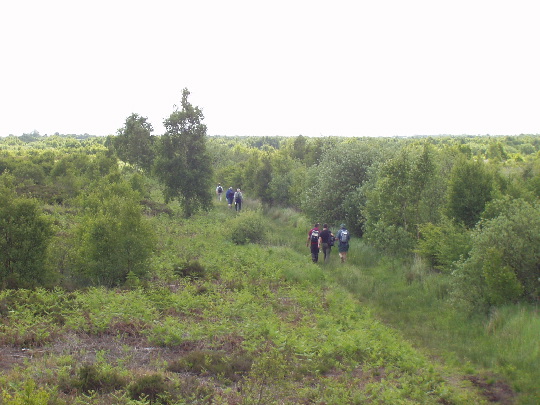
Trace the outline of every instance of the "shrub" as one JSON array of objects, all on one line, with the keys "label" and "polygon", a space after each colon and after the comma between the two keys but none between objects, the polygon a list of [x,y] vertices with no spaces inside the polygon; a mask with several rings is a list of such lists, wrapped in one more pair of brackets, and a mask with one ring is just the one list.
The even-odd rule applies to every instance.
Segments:
[{"label": "shrub", "polygon": [[540,292],[540,281],[538,277],[538,270],[540,266],[540,254],[538,248],[540,244],[540,204],[532,204],[520,199],[514,200],[502,200],[495,203],[497,207],[492,211],[499,212],[498,216],[481,221],[472,236],[472,249],[469,258],[459,263],[453,274],[453,295],[463,302],[467,302],[474,307],[486,305],[496,305],[515,300],[519,298],[533,300],[537,298]]},{"label": "shrub", "polygon": [[138,378],[129,385],[127,390],[131,398],[135,400],[146,399],[153,403],[161,397],[167,390],[167,385],[164,377],[160,374],[154,374],[150,375],[145,375]]},{"label": "shrub", "polygon": [[366,232],[366,238],[368,242],[372,244],[373,247],[389,255],[394,255],[399,256],[404,255],[413,250],[415,243],[414,238],[404,228],[394,225],[387,225],[381,222],[378,222],[369,228],[369,232]]},{"label": "shrub", "polygon": [[175,274],[181,277],[195,279],[205,278],[204,277],[206,273],[206,269],[199,262],[195,260],[196,261],[190,261],[185,263],[177,264],[173,270]]},{"label": "shrub", "polygon": [[490,303],[494,305],[498,305],[514,301],[522,295],[523,291],[523,287],[519,281],[513,269],[502,262],[502,252],[494,248],[488,250],[487,259],[484,263],[483,270],[483,275],[486,281],[487,293]]},{"label": "shrub", "polygon": [[16,405],[49,404],[50,394],[42,388],[38,388],[36,384],[33,380],[29,380],[24,383],[22,390],[16,392],[12,394],[6,390],[2,390],[2,395],[0,398],[0,403],[7,405]]},{"label": "shrub", "polygon": [[44,266],[47,249],[53,234],[52,223],[41,213],[37,202],[32,199],[17,197],[11,185],[13,178],[8,175],[1,175],[0,180],[0,228],[2,232],[0,239],[0,283],[12,288],[21,287],[33,287],[45,284],[52,275]]},{"label": "shrub", "polygon": [[148,262],[152,254],[155,238],[154,232],[147,220],[142,215],[137,194],[133,192],[124,184],[104,184],[94,190],[85,199],[83,203],[86,209],[85,215],[80,222],[76,230],[78,250],[78,260],[77,267],[81,276],[87,279],[89,283],[96,285],[115,286],[124,284],[130,271],[135,276],[141,278],[145,277],[148,271]]},{"label": "shrub", "polygon": [[431,267],[441,270],[450,270],[452,263],[456,262],[462,257],[467,257],[471,248],[470,233],[464,226],[456,224],[448,220],[436,225],[429,223],[420,225],[420,237],[418,244],[417,252],[428,261]]},{"label": "shrub", "polygon": [[265,241],[266,237],[266,230],[268,227],[265,219],[260,212],[251,211],[247,211],[238,216],[233,222],[231,227],[232,241],[236,244],[240,245],[250,243],[260,243]]}]

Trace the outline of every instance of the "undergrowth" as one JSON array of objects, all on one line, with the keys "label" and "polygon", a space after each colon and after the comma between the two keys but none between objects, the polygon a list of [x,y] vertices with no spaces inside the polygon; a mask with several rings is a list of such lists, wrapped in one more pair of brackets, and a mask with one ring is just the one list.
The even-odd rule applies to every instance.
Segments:
[{"label": "undergrowth", "polygon": [[489,313],[466,313],[453,306],[449,296],[451,285],[450,275],[432,271],[428,266],[418,260],[403,261],[381,256],[379,260],[371,260],[375,251],[358,240],[349,255],[353,265],[336,267],[332,274],[336,281],[354,296],[366,303],[383,322],[400,330],[405,337],[430,356],[443,358],[447,364],[459,369],[475,381],[480,378],[491,388],[499,387],[500,393],[490,396],[495,401],[525,404],[537,404],[540,393],[537,383],[540,379],[540,348],[537,338],[540,334],[540,319],[537,306],[513,305],[498,308],[494,307]]},{"label": "undergrowth", "polygon": [[[307,224],[293,211],[279,216],[248,205],[238,214],[224,205],[188,220],[167,214],[157,215],[151,219],[159,239],[151,277],[118,289],[94,288],[70,292],[63,290],[0,291],[0,322],[2,404],[34,403],[39,404],[268,404],[299,403],[328,404],[442,404],[466,404],[487,402],[470,382],[452,369],[432,360],[414,347],[397,331],[377,320],[362,300],[363,287],[375,291],[388,280],[369,277],[353,269],[376,262],[376,256],[366,250],[362,259],[352,249],[349,262],[340,267],[335,251],[329,264],[312,264],[308,252],[297,247],[304,245]],[[248,219],[250,224],[265,224],[264,237],[256,243],[236,243],[231,232],[235,225]]]}]

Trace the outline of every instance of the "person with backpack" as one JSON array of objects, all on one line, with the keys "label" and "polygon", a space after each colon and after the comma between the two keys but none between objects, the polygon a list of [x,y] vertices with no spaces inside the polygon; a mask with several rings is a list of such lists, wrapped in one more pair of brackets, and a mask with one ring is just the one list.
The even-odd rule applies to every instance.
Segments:
[{"label": "person with backpack", "polygon": [[330,258],[331,248],[334,244],[335,237],[328,227],[328,225],[327,224],[323,224],[323,229],[321,233],[320,234],[320,245],[321,245],[324,256],[324,263],[328,262]]},{"label": "person with backpack", "polygon": [[320,238],[319,223],[316,223],[312,229],[308,233],[307,244],[305,245],[310,247],[312,260],[314,263],[318,263],[318,258],[320,247]]},{"label": "person with backpack", "polygon": [[226,199],[228,203],[228,207],[231,208],[232,208],[232,206],[234,198],[234,191],[232,187],[229,187],[229,188],[226,193]]},{"label": "person with backpack", "polygon": [[234,194],[234,196],[235,208],[238,213],[241,209],[242,208],[243,196],[241,191],[239,187]]},{"label": "person with backpack", "polygon": [[223,188],[219,182],[216,190],[217,197],[220,202],[222,201],[222,198]]},{"label": "person with backpack", "polygon": [[347,257],[347,253],[349,249],[349,245],[350,235],[349,231],[346,228],[345,224],[341,224],[340,229],[337,234],[336,237],[339,242],[338,245],[338,250],[340,258],[342,263],[345,263]]}]

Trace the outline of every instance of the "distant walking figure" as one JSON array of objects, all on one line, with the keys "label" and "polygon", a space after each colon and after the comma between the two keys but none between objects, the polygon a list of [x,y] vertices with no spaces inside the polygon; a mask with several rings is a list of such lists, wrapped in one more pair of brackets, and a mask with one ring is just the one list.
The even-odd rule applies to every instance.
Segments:
[{"label": "distant walking figure", "polygon": [[220,202],[222,201],[222,198],[223,188],[219,182],[216,190],[217,197]]},{"label": "distant walking figure", "polygon": [[349,232],[346,228],[345,224],[341,224],[341,228],[338,232],[336,236],[336,237],[339,242],[338,246],[338,250],[341,260],[342,263],[346,263],[347,253],[349,249],[349,244],[350,236]]},{"label": "distant walking figure", "polygon": [[236,211],[239,212],[241,209],[242,208],[243,196],[241,191],[240,188],[238,188],[234,195],[234,199]]},{"label": "distant walking figure", "polygon": [[228,207],[231,208],[233,203],[234,198],[234,194],[235,194],[232,187],[229,187],[229,188],[226,193],[226,198],[228,203]]}]

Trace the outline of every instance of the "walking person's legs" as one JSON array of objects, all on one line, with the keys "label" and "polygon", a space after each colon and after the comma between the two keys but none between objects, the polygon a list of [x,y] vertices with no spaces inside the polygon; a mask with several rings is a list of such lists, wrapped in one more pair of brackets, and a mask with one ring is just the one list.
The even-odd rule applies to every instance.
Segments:
[{"label": "walking person's legs", "polygon": [[312,261],[315,263],[319,262],[318,261],[319,249],[317,244],[313,244],[311,245],[311,249]]},{"label": "walking person's legs", "polygon": [[323,243],[322,246],[322,248],[324,256],[324,262],[330,261],[329,260],[331,248],[327,243]]}]

